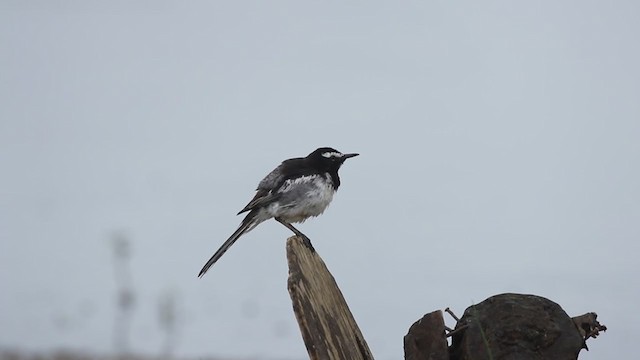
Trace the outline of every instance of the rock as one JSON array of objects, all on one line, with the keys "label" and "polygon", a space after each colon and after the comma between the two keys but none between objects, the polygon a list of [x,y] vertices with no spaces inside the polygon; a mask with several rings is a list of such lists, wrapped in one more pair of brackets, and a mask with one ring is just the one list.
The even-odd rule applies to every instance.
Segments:
[{"label": "rock", "polygon": [[485,359],[500,360],[529,360],[538,359],[575,360],[584,344],[583,338],[576,327],[573,321],[559,305],[545,298],[533,295],[512,294],[508,293],[494,296],[466,309],[463,316],[456,325],[456,329],[466,325],[469,327],[454,334],[450,350],[451,360],[481,360]]},{"label": "rock", "polygon": [[411,326],[407,334],[404,338],[404,342],[405,360],[449,360],[448,343],[445,336],[445,325],[442,313],[441,311],[435,311],[425,315]]}]

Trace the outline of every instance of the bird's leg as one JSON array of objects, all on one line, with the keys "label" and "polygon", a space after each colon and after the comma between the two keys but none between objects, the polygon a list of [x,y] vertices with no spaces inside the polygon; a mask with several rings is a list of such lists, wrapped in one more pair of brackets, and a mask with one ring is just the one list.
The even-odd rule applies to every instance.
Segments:
[{"label": "bird's leg", "polygon": [[307,238],[306,235],[305,235],[297,229],[291,224],[285,221],[278,217],[275,217],[276,220],[292,231],[298,236],[299,236],[303,238]]},{"label": "bird's leg", "polygon": [[278,217],[275,217],[275,220],[279,222],[286,227],[292,231],[295,235],[300,237],[302,238],[304,243],[308,248],[314,252],[315,252],[315,250],[312,245],[309,238],[304,234],[297,229],[291,224],[285,221]]}]

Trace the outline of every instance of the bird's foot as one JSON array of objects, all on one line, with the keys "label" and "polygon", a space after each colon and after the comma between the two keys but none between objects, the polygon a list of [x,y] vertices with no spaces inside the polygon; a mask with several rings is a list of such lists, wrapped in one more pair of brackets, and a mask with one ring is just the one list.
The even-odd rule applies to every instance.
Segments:
[{"label": "bird's foot", "polygon": [[301,238],[302,238],[303,242],[304,245],[313,252],[315,252],[315,250],[309,238],[304,234],[289,223],[281,219],[276,217],[275,219],[293,232],[297,236]]},{"label": "bird's foot", "polygon": [[296,227],[291,226],[291,230],[293,231],[295,235],[299,237],[303,240],[303,244],[310,250],[313,252],[315,252],[315,250],[310,240],[306,235],[295,228]]},{"label": "bird's foot", "polygon": [[303,242],[303,243],[310,251],[315,252],[315,250],[310,240],[306,235],[302,234]]}]

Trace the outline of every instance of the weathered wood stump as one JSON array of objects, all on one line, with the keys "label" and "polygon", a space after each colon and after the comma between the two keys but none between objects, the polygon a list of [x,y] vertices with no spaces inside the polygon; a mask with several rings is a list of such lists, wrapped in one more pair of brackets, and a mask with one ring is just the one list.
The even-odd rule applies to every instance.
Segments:
[{"label": "weathered wood stump", "polygon": [[308,240],[294,235],[287,240],[287,254],[289,269],[288,288],[292,301],[294,310],[310,359],[317,360],[337,359],[364,360],[374,359],[335,280],[320,257],[315,251]]}]

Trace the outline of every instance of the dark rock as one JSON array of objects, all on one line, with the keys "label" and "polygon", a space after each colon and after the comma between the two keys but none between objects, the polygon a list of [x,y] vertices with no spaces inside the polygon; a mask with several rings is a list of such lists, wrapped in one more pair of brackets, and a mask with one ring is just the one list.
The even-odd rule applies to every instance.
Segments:
[{"label": "dark rock", "polygon": [[467,324],[468,328],[454,334],[450,351],[452,360],[481,360],[485,359],[500,360],[527,360],[540,359],[575,360],[584,344],[583,339],[573,321],[558,304],[539,296],[516,294],[502,294],[491,297],[480,303],[466,309],[463,316],[456,325],[457,329]]},{"label": "dark rock", "polygon": [[435,311],[425,315],[411,326],[407,334],[404,338],[404,342],[405,360],[449,360],[448,345],[445,335],[445,326],[443,316],[441,311]]}]

